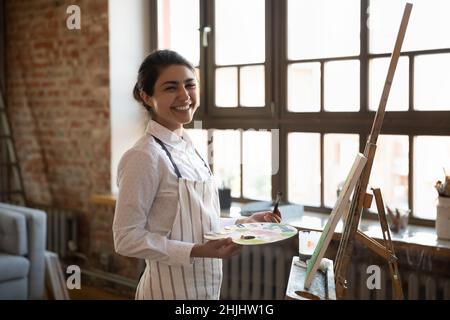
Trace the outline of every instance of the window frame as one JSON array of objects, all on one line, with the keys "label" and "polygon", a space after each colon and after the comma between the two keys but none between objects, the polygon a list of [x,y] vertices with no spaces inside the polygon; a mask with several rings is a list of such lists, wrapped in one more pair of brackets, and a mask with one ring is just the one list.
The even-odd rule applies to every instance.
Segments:
[{"label": "window frame", "polygon": [[[268,75],[273,73],[273,56],[270,44],[273,38],[272,22],[273,16],[272,9],[273,5],[273,0],[265,0],[265,62],[263,63],[265,75],[264,87],[265,91],[265,105],[262,107],[245,107],[239,106],[240,94],[240,75],[239,68],[242,67],[256,65],[261,65],[261,63],[253,63],[226,65],[222,65],[218,66],[215,62],[215,1],[210,1],[200,0],[202,9],[206,12],[205,24],[201,24],[201,28],[208,26],[211,27],[212,31],[209,36],[208,42],[209,46],[201,48],[205,51],[205,57],[209,67],[205,69],[205,75],[208,80],[205,84],[206,93],[206,106],[205,110],[208,116],[221,118],[234,117],[238,116],[247,118],[254,117],[260,117],[269,118],[274,116],[275,110],[273,102],[273,81]],[[238,81],[237,85],[238,103],[238,107],[224,108],[215,106],[215,69],[225,67],[238,67]]]},{"label": "window frame", "polygon": [[[376,112],[369,110],[369,61],[375,58],[390,57],[391,53],[369,54],[369,31],[367,25],[369,0],[361,0],[360,15],[360,52],[358,56],[333,57],[316,59],[287,60],[287,0],[265,0],[266,10],[266,50],[265,73],[266,106],[262,108],[222,108],[214,106],[215,91],[214,84],[214,73],[216,66],[214,62],[214,1],[200,0],[200,27],[212,26],[208,47],[200,47],[200,66],[202,94],[201,107],[194,119],[202,121],[203,129],[279,129],[279,172],[272,176],[272,197],[275,197],[278,190],[287,190],[288,184],[287,160],[288,162],[287,135],[291,132],[313,132],[321,134],[321,207],[305,207],[305,210],[330,213],[331,209],[324,206],[323,147],[323,135],[327,133],[338,133],[359,134],[360,152],[365,148],[366,138],[370,131]],[[408,202],[410,210],[410,224],[433,226],[435,221],[415,217],[413,203],[414,173],[413,169],[414,137],[419,135],[440,136],[450,136],[450,111],[422,111],[414,110],[414,58],[420,55],[429,54],[450,53],[450,48],[438,49],[401,52],[401,56],[409,57],[409,69],[408,90],[409,100],[408,111],[386,111],[381,134],[406,135],[409,141],[409,153]],[[353,112],[336,112],[324,111],[324,86],[323,67],[325,62],[349,59],[358,59],[360,63],[360,110]],[[300,62],[321,62],[321,99],[319,112],[293,112],[287,110],[287,68],[289,64]],[[157,25],[156,0],[151,0],[152,19],[155,32],[152,35],[152,49],[156,49]],[[376,215],[365,211],[364,216],[370,219],[378,219]],[[253,200],[242,198],[242,187],[241,196],[232,200],[246,202]],[[284,202],[288,192],[284,192]]]}]

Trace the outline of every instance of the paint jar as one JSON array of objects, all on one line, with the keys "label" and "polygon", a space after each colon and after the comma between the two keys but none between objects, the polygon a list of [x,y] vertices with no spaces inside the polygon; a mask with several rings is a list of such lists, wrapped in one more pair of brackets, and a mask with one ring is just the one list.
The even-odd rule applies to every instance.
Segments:
[{"label": "paint jar", "polygon": [[298,232],[299,242],[299,259],[306,262],[312,255],[316,247],[321,234],[320,232],[312,231],[300,231]]},{"label": "paint jar", "polygon": [[436,231],[438,238],[450,240],[450,197],[445,197],[442,196],[438,197],[437,206],[436,227]]},{"label": "paint jar", "polygon": [[219,197],[220,209],[223,210],[229,210],[231,206],[231,189],[227,188],[221,188],[223,189],[218,189]]}]

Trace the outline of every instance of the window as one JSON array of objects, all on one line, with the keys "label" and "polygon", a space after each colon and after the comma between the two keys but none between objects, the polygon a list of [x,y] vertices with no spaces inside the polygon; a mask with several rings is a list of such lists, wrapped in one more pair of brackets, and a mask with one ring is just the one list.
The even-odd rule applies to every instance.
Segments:
[{"label": "window", "polygon": [[[202,82],[202,112],[198,118],[205,128],[213,130],[213,170],[219,183],[231,187],[234,200],[269,200],[281,189],[288,201],[303,204],[309,209],[329,212],[337,199],[337,191],[357,152],[363,152],[380,100],[405,1],[355,0],[338,1],[330,0],[225,0],[191,1],[182,5],[172,3],[170,11],[174,18],[158,9],[158,23],[165,26],[165,32],[157,32],[160,37],[170,37],[171,42],[158,41],[176,49],[182,40],[193,39],[180,47],[180,52],[195,57],[197,48]],[[450,104],[450,41],[447,33],[450,23],[446,16],[450,9],[450,2],[445,0],[409,0],[415,3],[387,104],[385,117],[371,173],[370,185],[381,188],[386,205],[411,209],[410,223],[428,223],[435,218],[435,180],[443,179],[442,166],[450,173]],[[279,162],[275,164],[275,157],[267,154],[279,150]],[[269,131],[274,129],[280,130],[277,140]],[[188,14],[177,20],[176,10]]]},{"label": "window", "polygon": [[216,106],[221,107],[238,107],[238,69],[235,67],[230,67],[228,68],[220,68],[216,70],[215,78],[216,86],[216,97],[215,95]]},{"label": "window", "polygon": [[243,197],[246,198],[260,200],[271,200],[271,177],[272,167],[271,136],[271,132],[258,132],[251,130],[243,131],[243,142],[242,147],[243,159],[242,166],[243,174],[242,178],[243,184]]},{"label": "window", "polygon": [[272,171],[271,146],[272,132],[250,130],[246,131],[238,130],[210,130],[212,133],[212,154],[210,161],[218,187],[223,187],[230,188],[232,197],[242,199],[244,198],[258,200],[270,200],[271,196],[271,175]]},{"label": "window", "polygon": [[[321,193],[320,150],[320,134],[316,133],[302,133],[296,132],[288,134],[288,172],[290,173],[288,179],[288,200],[291,202],[304,204],[304,205],[320,207],[321,203]],[[308,180],[308,184],[302,183]]]},{"label": "window", "polygon": [[[409,72],[409,61],[408,57],[400,57],[395,73],[386,108],[386,112],[393,111],[407,111],[409,104],[409,90],[408,86]],[[380,100],[384,86],[384,81],[387,75],[390,59],[388,58],[378,58],[369,60],[369,109],[374,112],[378,109]]]},{"label": "window", "polygon": [[213,67],[215,88],[215,98],[210,105],[212,113],[216,108],[245,108],[252,107],[261,108],[265,107],[265,64],[266,60],[265,53],[265,25],[266,9],[264,0],[214,0],[214,42],[212,46],[215,67]]},{"label": "window", "polygon": [[212,160],[214,175],[219,187],[226,187],[231,189],[231,196],[237,198],[241,198],[241,132],[238,130],[214,130],[213,137],[213,162]]},{"label": "window", "polygon": [[[408,136],[400,135],[380,135],[377,144],[377,149],[373,165],[369,182],[369,186],[381,189],[384,204],[390,207],[405,209],[409,209],[408,202],[408,191],[409,161],[408,157],[409,151]],[[371,209],[376,211],[376,204],[373,200]]]},{"label": "window", "polygon": [[287,23],[288,35],[288,58],[291,60],[324,58],[344,56],[355,56],[359,54],[360,0],[335,1],[333,0],[317,0],[313,1],[305,0],[288,0],[287,5],[288,25]]},{"label": "window", "polygon": [[200,56],[199,33],[200,21],[199,0],[158,0],[157,3],[158,24],[157,28],[158,34],[158,48],[163,49],[171,49],[177,51],[197,67],[200,63]]},{"label": "window", "polygon": [[450,54],[435,54],[431,55],[422,55],[417,57],[415,61],[415,75],[414,79],[415,87],[415,93],[414,97],[415,101],[414,108],[417,110],[450,110],[450,82],[450,75],[448,71],[450,68]]},{"label": "window", "polygon": [[355,60],[347,60],[343,61],[334,61],[325,63],[324,68],[325,83],[324,90],[325,99],[324,103],[326,111],[358,111],[360,108],[359,72],[359,61]]},{"label": "window", "polygon": [[244,1],[236,0],[214,0],[215,10],[214,9],[215,24],[215,63],[220,66],[231,65],[240,65],[252,63],[264,63],[265,59],[265,0],[248,0]]},{"label": "window", "polygon": [[436,215],[436,211],[435,204],[437,196],[437,191],[433,188],[437,180],[445,181],[444,171],[448,175],[450,171],[450,137],[420,136],[416,136],[414,140],[414,182],[413,186],[419,196],[414,198],[414,204],[415,214],[419,217],[426,219],[435,219]]},{"label": "window", "polygon": [[320,63],[296,63],[288,65],[288,102],[287,106],[289,111],[298,112],[316,112],[320,111],[320,93],[321,91],[320,86],[321,76],[320,67],[321,69]]},{"label": "window", "polygon": [[405,3],[408,2],[413,4],[413,9],[408,26],[408,31],[402,47],[404,51],[410,51],[429,50],[446,48],[450,48],[450,39],[446,34],[445,30],[449,30],[450,26],[450,21],[448,18],[448,13],[450,9],[450,3],[446,0],[423,0],[393,1],[371,0],[369,4],[370,19],[368,24],[370,29],[370,53],[390,53],[398,30],[399,20],[402,14]]},{"label": "window", "polygon": [[337,199],[337,190],[342,187],[353,163],[359,148],[359,136],[355,134],[325,134],[324,139],[324,198],[325,206],[329,207],[333,207]]}]

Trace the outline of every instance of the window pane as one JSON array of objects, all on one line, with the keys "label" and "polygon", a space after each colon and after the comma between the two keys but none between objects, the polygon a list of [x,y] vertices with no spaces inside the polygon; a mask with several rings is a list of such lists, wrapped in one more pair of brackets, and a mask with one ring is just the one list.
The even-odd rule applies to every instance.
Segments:
[{"label": "window pane", "polygon": [[339,1],[333,0],[289,0],[287,12],[288,18],[287,26],[288,32],[288,58],[292,60],[301,59],[358,55],[360,46],[360,0],[354,0]]},{"label": "window pane", "polygon": [[369,15],[370,13],[369,24],[370,32],[369,37],[371,53],[388,53],[392,52],[400,24],[405,4],[407,2],[413,3],[413,8],[402,48],[403,51],[450,48],[450,38],[447,33],[450,28],[450,20],[448,17],[450,10],[450,1],[446,0],[400,0],[392,1],[372,0],[370,3]]},{"label": "window pane", "polygon": [[[348,61],[337,61],[325,63],[324,70],[325,83],[324,84],[324,107],[326,111],[359,111],[360,107],[360,63],[356,60],[352,60]],[[352,156],[352,161],[355,159]]]},{"label": "window pane", "polygon": [[[408,110],[408,103],[409,67],[409,61],[407,57],[400,57],[398,62],[389,96],[386,108],[386,111],[401,111]],[[390,59],[386,58],[370,59],[369,70],[369,110],[378,110],[379,105],[386,78],[389,65]]]},{"label": "window pane", "polygon": [[265,87],[264,66],[249,66],[240,68],[240,106],[257,107],[264,107],[265,103]]},{"label": "window pane", "polygon": [[416,56],[415,61],[414,86],[414,109],[419,110],[450,110],[450,58],[450,54],[437,54],[431,55]]},{"label": "window pane", "polygon": [[199,153],[205,161],[209,161],[208,158],[208,139],[207,130],[205,129],[185,129],[191,139],[194,146]]},{"label": "window pane", "polygon": [[436,219],[436,201],[438,194],[434,186],[438,180],[445,181],[443,167],[448,175],[450,174],[450,137],[417,136],[414,140],[414,215],[421,218],[428,219]]},{"label": "window pane", "polygon": [[231,188],[231,197],[240,197],[241,193],[240,184],[240,165],[241,161],[240,146],[240,130],[214,130],[213,135],[213,165],[214,177],[219,188],[223,186]]},{"label": "window pane", "polygon": [[321,186],[320,163],[320,133],[288,133],[288,201],[305,205],[319,207],[321,204],[320,194]]},{"label": "window pane", "polygon": [[359,150],[359,136],[356,134],[324,134],[324,198],[325,206],[333,208],[337,199],[337,191],[339,186],[344,183],[347,177],[355,158],[355,157]]},{"label": "window pane", "polygon": [[[408,209],[408,186],[409,164],[408,158],[409,148],[409,143],[408,136],[390,135],[380,135],[377,143],[377,147],[374,162],[372,169],[369,183],[370,187],[380,188],[385,205],[394,208]],[[377,211],[375,200],[372,202],[371,210]]]},{"label": "window pane", "polygon": [[216,106],[221,107],[238,107],[237,86],[237,67],[231,67],[229,68],[220,68],[216,69],[216,75],[215,82],[216,80],[215,96]]},{"label": "window pane", "polygon": [[288,110],[296,112],[315,112],[320,111],[320,63],[300,63],[296,64],[290,64],[288,67]]},{"label": "window pane", "polygon": [[178,52],[195,65],[199,65],[200,58],[199,31],[199,0],[158,0],[158,48],[163,49],[171,49]]},{"label": "window pane", "polygon": [[271,162],[272,158],[271,153],[271,132],[263,132],[247,131],[243,133],[243,196],[246,198],[258,200],[271,200]]},{"label": "window pane", "polygon": [[260,63],[265,61],[265,0],[215,0],[215,47],[216,65],[222,65],[253,63]]}]

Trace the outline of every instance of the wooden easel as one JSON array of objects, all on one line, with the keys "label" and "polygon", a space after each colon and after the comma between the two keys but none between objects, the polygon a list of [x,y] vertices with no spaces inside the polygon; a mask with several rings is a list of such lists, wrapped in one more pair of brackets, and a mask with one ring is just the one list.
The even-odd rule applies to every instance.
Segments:
[{"label": "wooden easel", "polygon": [[[375,198],[377,208],[385,246],[383,246],[379,243],[358,230],[356,232],[356,239],[365,245],[374,252],[383,258],[387,260],[394,291],[394,299],[403,300],[404,296],[401,284],[400,276],[398,270],[397,259],[391,238],[386,216],[381,192],[379,188],[372,188],[372,191]],[[366,194],[364,206],[366,209],[370,208],[372,198],[372,194]],[[345,279],[344,284],[345,286]]]},{"label": "wooden easel", "polygon": [[407,3],[404,10],[403,16],[393,52],[391,56],[390,63],[378,110],[376,114],[372,128],[365,147],[364,154],[367,158],[367,162],[356,186],[342,236],[337,253],[335,267],[336,294],[338,298],[343,298],[347,282],[346,275],[352,254],[355,238],[361,241],[377,254],[387,259],[392,277],[394,290],[394,298],[399,299],[403,299],[403,294],[399,277],[395,254],[387,224],[381,193],[379,189],[372,189],[375,197],[384,239],[385,247],[358,230],[358,227],[362,212],[364,208],[369,208],[373,197],[366,192],[375,155],[377,139],[380,133],[384,117],[387,101],[394,76],[412,8],[412,4]]}]

